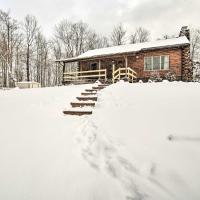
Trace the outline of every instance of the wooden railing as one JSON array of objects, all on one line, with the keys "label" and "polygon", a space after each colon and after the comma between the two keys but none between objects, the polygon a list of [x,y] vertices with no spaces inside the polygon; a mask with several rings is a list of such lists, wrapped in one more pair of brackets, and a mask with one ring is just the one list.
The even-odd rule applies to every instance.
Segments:
[{"label": "wooden railing", "polygon": [[68,82],[89,81],[96,78],[97,79],[104,79],[106,82],[107,76],[107,71],[106,69],[102,69],[100,70],[95,70],[83,71],[69,72],[65,72],[63,75],[63,80],[64,82]]},{"label": "wooden railing", "polygon": [[135,82],[133,81],[137,78],[137,74],[133,69],[129,68],[118,68],[117,70],[113,70],[113,82],[114,84],[116,80],[127,79],[128,81]]}]

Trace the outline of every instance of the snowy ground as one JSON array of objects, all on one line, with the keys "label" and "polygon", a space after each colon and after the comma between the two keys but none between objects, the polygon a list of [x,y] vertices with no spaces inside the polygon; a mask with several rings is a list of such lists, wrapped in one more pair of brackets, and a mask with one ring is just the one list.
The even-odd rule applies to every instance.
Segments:
[{"label": "snowy ground", "polygon": [[[94,114],[88,117],[62,116],[62,110],[85,89],[92,85],[71,86],[39,89],[0,91],[0,200],[28,200],[53,200],[57,199],[84,200],[138,200],[147,199],[158,200],[162,199],[185,200],[200,200],[200,194],[199,188],[200,182],[200,116],[200,84],[175,82],[176,83],[164,83],[138,84],[118,83],[110,86],[100,92],[97,106],[93,109]],[[168,135],[172,135],[172,141],[168,140]]]}]

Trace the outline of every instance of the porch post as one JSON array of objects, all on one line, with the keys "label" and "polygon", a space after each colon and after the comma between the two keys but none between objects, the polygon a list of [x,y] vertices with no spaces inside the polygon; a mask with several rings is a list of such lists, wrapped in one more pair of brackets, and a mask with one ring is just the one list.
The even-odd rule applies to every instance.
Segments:
[{"label": "porch post", "polygon": [[127,71],[128,63],[127,56],[125,56],[125,69],[126,67],[125,71],[126,69],[125,75],[126,73],[125,77],[127,81]]},{"label": "porch post", "polygon": [[112,82],[114,83],[115,80],[114,79],[115,68],[115,64],[113,60],[112,62]]},{"label": "porch post", "polygon": [[101,64],[101,60],[99,60],[99,79],[100,81],[100,76]]},{"label": "porch post", "polygon": [[70,62],[70,76],[72,81],[72,74],[71,76],[72,69],[72,65],[71,67],[72,64]]}]

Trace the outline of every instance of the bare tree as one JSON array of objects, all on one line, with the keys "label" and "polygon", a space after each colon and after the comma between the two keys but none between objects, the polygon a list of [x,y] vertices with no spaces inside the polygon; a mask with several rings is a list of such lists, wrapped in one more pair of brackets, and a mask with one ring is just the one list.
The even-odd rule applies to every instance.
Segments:
[{"label": "bare tree", "polygon": [[50,60],[50,47],[49,43],[46,39],[44,35],[39,31],[38,31],[36,36],[35,38],[36,48],[36,52],[34,66],[34,78],[37,82],[41,83],[41,87],[42,85],[43,87],[51,85],[51,75],[50,70],[51,72],[51,66],[49,66]]},{"label": "bare tree", "polygon": [[13,50],[14,62],[13,76],[15,77],[16,81],[22,81],[24,77],[24,69],[23,67],[24,63],[24,59],[23,61],[24,55],[23,36],[21,32],[17,32],[19,33],[16,33],[15,38],[15,45]]},{"label": "bare tree", "polygon": [[59,40],[65,52],[65,56],[68,57],[78,56],[79,55],[84,52],[85,45],[85,41],[87,36],[88,30],[88,26],[86,23],[80,22],[75,22],[75,23],[67,21],[68,20],[62,20],[55,28],[55,38]]},{"label": "bare tree", "polygon": [[24,33],[26,46],[26,65],[27,77],[27,81],[30,81],[30,54],[31,50],[36,34],[39,29],[37,23],[37,21],[35,17],[30,15],[28,15],[25,17],[24,26],[23,24],[24,29]]},{"label": "bare tree", "polygon": [[86,40],[86,45],[85,50],[89,50],[101,48],[108,47],[109,45],[108,39],[107,37],[98,35],[96,32],[92,31],[88,31],[87,37]]},{"label": "bare tree", "polygon": [[62,66],[57,62],[53,62],[56,60],[57,60],[61,59],[62,55],[62,51],[60,41],[57,39],[53,39],[50,44],[51,49],[52,53],[52,57],[53,61],[52,60],[53,70],[52,68],[54,76],[53,77],[53,84],[56,85],[60,85],[62,82],[62,75],[63,71]]},{"label": "bare tree", "polygon": [[124,29],[122,24],[118,24],[120,25],[115,26],[111,34],[111,37],[110,37],[112,45],[114,46],[121,45],[125,43],[126,30]]},{"label": "bare tree", "polygon": [[190,33],[191,37],[190,45],[191,49],[191,60],[194,61],[199,61],[200,57],[200,29],[196,29],[192,28]]},{"label": "bare tree", "polygon": [[11,84],[11,81],[13,77],[13,61],[14,49],[16,45],[18,39],[18,35],[16,32],[18,29],[18,25],[16,20],[11,19],[10,14],[9,12],[5,12],[1,10],[0,11],[0,49],[1,49],[0,53],[0,57],[2,69],[2,73],[3,85],[7,87]]},{"label": "bare tree", "polygon": [[88,25],[85,23],[81,22],[77,22],[77,23],[72,24],[72,29],[73,37],[72,41],[75,47],[75,56],[79,55],[84,52],[85,45],[85,41],[87,37],[88,31]]},{"label": "bare tree", "polygon": [[1,10],[0,11],[0,27],[1,25],[0,34],[1,34],[0,37],[1,41],[0,42],[0,55],[2,75],[2,82],[3,80],[2,86],[10,86],[8,85],[8,81],[9,63],[9,52],[10,54],[9,48],[10,38],[9,40],[10,33],[9,35],[10,29],[10,19],[9,12],[5,12]]},{"label": "bare tree", "polygon": [[137,27],[139,28],[136,28],[135,32],[131,34],[130,39],[130,43],[135,44],[133,43],[137,43],[148,42],[150,39],[150,32],[146,29],[141,27]]}]

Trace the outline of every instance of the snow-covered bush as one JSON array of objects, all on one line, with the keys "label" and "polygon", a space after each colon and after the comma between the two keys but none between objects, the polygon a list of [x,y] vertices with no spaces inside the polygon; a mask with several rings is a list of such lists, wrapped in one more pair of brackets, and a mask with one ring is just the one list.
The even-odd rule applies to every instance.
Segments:
[{"label": "snow-covered bush", "polygon": [[153,72],[151,72],[149,80],[151,80],[153,82],[161,82],[162,81],[162,77],[161,79],[159,72],[155,71]]},{"label": "snow-covered bush", "polygon": [[165,79],[169,81],[176,81],[176,76],[175,72],[170,71],[165,75]]},{"label": "snow-covered bush", "polygon": [[197,82],[200,82],[200,63],[197,62],[193,64],[193,80]]}]

